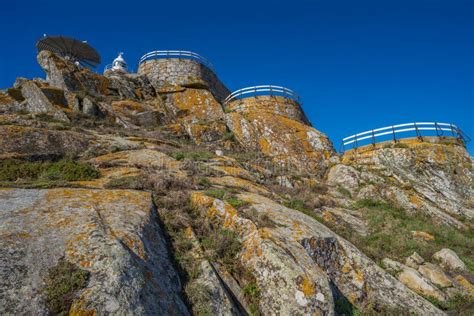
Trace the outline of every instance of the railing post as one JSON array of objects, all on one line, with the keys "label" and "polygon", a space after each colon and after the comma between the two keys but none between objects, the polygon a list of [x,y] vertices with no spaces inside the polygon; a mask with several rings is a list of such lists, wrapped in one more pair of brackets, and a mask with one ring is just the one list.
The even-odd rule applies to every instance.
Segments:
[{"label": "railing post", "polygon": [[392,128],[393,140],[395,143],[397,142],[395,130],[393,125],[390,127]]},{"label": "railing post", "polygon": [[273,94],[272,85],[268,86],[270,87],[270,96],[273,97]]},{"label": "railing post", "polygon": [[451,132],[453,137],[455,137],[454,129],[452,124],[450,122],[450,126]]},{"label": "railing post", "polygon": [[358,146],[357,133],[355,136],[355,142],[354,140],[355,148],[356,150],[358,148]]},{"label": "railing post", "polygon": [[436,121],[435,123],[435,128],[437,136],[439,137],[443,135],[443,133],[442,129],[440,129]]},{"label": "railing post", "polygon": [[372,144],[375,148],[375,139],[374,130],[371,130],[372,138]]},{"label": "railing post", "polygon": [[423,139],[416,123],[417,122],[413,123],[414,125],[417,136],[417,138],[421,140],[422,142],[423,140]]},{"label": "railing post", "polygon": [[459,127],[457,127],[456,131],[458,136],[458,140],[459,139],[464,142],[464,137],[463,139],[462,133]]}]

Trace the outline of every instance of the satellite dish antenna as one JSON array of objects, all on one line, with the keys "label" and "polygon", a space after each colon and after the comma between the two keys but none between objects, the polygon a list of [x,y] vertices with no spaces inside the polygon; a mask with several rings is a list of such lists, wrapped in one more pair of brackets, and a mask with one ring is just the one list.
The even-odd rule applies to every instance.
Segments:
[{"label": "satellite dish antenna", "polygon": [[85,41],[82,41],[67,37],[61,36],[45,36],[36,42],[36,47],[39,52],[46,50],[50,51],[66,59],[82,65],[83,66],[96,67],[101,61],[100,56],[96,50]]}]

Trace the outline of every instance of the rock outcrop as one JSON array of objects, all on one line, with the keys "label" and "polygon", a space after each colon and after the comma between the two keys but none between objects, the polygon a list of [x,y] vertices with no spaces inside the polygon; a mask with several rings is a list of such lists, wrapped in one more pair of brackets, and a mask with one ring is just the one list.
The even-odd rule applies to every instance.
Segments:
[{"label": "rock outcrop", "polygon": [[37,60],[46,73],[46,80],[18,78],[14,86],[0,92],[0,291],[0,314],[63,314],[79,315],[110,314],[156,315],[305,315],[404,314],[433,315],[472,313],[473,286],[473,162],[461,142],[451,138],[425,138],[369,146],[338,155],[327,137],[312,126],[297,102],[280,96],[259,96],[223,103],[228,90],[209,69],[194,61],[160,60],[150,69],[143,64],[138,74],[115,73],[102,76],[43,50]]},{"label": "rock outcrop", "polygon": [[181,285],[171,262],[162,232],[157,220],[157,215],[149,193],[123,190],[103,190],[69,189],[62,188],[46,190],[0,189],[0,207],[1,211],[0,232],[2,276],[0,302],[0,313],[5,314],[48,314],[45,304],[45,279],[49,270],[62,258],[90,272],[91,276],[88,285],[73,302],[69,313],[85,314],[126,313],[146,315],[153,314],[187,314],[187,310],[180,296]]}]

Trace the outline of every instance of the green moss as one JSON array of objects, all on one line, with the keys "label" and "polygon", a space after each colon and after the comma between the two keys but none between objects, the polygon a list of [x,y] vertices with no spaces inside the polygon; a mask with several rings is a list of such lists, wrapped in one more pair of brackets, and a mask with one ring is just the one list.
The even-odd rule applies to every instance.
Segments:
[{"label": "green moss", "polygon": [[46,305],[53,314],[60,315],[67,315],[75,297],[79,291],[87,286],[89,276],[89,272],[81,269],[69,262],[63,259],[61,259],[57,264],[48,271],[48,275],[45,280],[46,286],[45,290],[46,294]]},{"label": "green moss", "polygon": [[32,162],[12,159],[0,160],[0,182],[13,182],[13,187],[15,183],[20,184],[30,184],[54,182],[58,183],[68,181],[72,181],[91,180],[99,177],[100,173],[90,164],[67,159],[60,160],[56,162]]}]

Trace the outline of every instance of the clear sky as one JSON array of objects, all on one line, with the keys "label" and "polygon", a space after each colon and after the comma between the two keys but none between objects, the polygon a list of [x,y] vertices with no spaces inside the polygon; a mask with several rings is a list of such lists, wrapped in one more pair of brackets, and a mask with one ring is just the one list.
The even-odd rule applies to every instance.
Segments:
[{"label": "clear sky", "polygon": [[[125,58],[134,70],[139,57],[150,50],[163,49],[191,50],[199,53],[212,61],[221,80],[232,90],[252,85],[265,84],[283,85],[294,90],[302,97],[304,109],[315,127],[329,136],[338,150],[341,137],[365,130],[393,124],[417,121],[437,121],[457,124],[474,140],[474,0],[398,0],[228,1],[171,1],[77,1],[2,1],[0,23],[2,42],[0,52],[0,88],[11,86],[16,77],[45,77],[36,62],[34,44],[44,33],[52,35],[60,34],[86,40],[98,50],[104,63],[97,70],[110,63],[119,51],[125,52]],[[474,152],[474,141],[469,144],[470,153]]]}]

